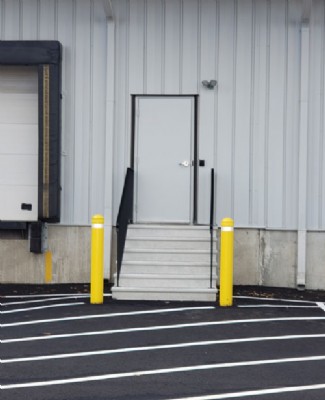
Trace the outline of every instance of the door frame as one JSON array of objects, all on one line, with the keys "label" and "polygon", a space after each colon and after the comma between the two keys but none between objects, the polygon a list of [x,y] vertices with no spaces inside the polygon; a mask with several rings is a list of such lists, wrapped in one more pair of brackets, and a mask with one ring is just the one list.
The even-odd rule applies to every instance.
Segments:
[{"label": "door frame", "polygon": [[132,94],[131,97],[131,133],[130,156],[130,166],[134,171],[135,167],[136,136],[136,102],[138,98],[170,98],[174,97],[178,98],[187,97],[192,97],[194,106],[193,127],[193,138],[191,138],[193,145],[193,155],[192,166],[193,170],[192,185],[193,188],[192,193],[192,197],[191,201],[193,205],[192,210],[192,217],[189,224],[197,225],[198,205],[198,175],[199,160],[198,153],[199,155],[198,146],[198,100],[199,96],[196,94],[185,94],[181,95],[171,94],[172,95],[166,94],[163,95],[159,94],[149,94],[145,95],[141,94]]}]

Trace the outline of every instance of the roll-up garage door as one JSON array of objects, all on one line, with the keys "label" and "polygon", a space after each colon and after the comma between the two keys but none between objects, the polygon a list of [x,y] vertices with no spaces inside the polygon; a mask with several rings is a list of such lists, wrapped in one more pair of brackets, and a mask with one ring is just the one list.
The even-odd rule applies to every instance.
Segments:
[{"label": "roll-up garage door", "polygon": [[38,217],[38,73],[37,66],[0,66],[0,221],[36,221]]}]

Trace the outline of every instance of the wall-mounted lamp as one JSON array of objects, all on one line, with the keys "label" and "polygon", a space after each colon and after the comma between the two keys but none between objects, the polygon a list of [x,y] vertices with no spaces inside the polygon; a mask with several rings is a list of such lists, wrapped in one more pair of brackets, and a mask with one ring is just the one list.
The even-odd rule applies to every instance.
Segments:
[{"label": "wall-mounted lamp", "polygon": [[207,80],[203,80],[202,83],[202,85],[208,89],[214,89],[217,84],[217,81],[216,80],[212,80],[208,81]]}]

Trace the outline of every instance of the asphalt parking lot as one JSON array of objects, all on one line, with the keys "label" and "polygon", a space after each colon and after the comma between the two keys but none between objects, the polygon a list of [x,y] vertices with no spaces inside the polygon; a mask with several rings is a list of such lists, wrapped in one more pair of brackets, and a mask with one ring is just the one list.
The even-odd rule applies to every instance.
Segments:
[{"label": "asphalt parking lot", "polygon": [[240,288],[235,293],[235,305],[230,308],[221,308],[215,303],[159,302],[115,302],[107,292],[104,305],[90,305],[87,286],[35,287],[20,287],[1,285],[1,400],[39,399],[46,400],[100,399],[197,400],[242,398],[247,399],[276,400],[325,399],[325,297],[323,293],[304,293],[293,291],[271,291]]}]

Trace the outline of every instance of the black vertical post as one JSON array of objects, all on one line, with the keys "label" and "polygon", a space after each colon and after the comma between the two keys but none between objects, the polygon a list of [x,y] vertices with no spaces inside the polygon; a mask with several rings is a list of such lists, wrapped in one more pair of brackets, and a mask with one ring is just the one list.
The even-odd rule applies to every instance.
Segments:
[{"label": "black vertical post", "polygon": [[212,288],[212,280],[213,260],[213,235],[214,215],[214,170],[212,167],[211,172],[211,178],[210,191],[211,189],[210,196],[210,288]]},{"label": "black vertical post", "polygon": [[124,250],[127,233],[128,225],[133,219],[133,203],[134,181],[134,172],[132,168],[127,168],[127,171],[124,184],[121,201],[118,214],[116,226],[117,230],[117,277],[116,286],[119,286],[119,280]]}]

